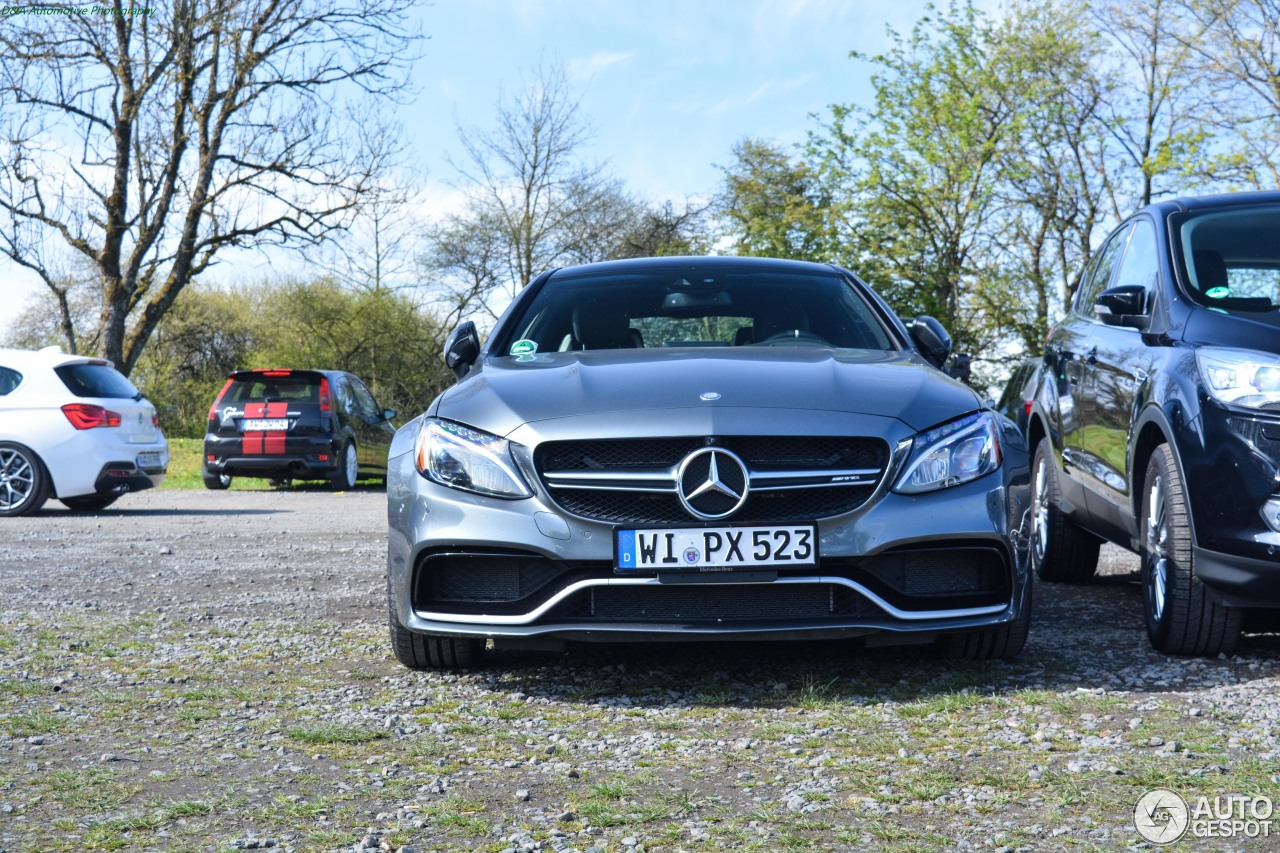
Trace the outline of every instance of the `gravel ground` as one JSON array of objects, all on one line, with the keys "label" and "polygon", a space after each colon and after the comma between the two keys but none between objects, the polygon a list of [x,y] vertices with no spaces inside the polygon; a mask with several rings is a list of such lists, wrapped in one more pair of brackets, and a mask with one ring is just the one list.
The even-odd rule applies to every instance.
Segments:
[{"label": "gravel ground", "polygon": [[[378,490],[282,492],[152,492],[127,497],[102,515],[72,515],[54,504],[33,519],[0,519],[0,851],[292,849],[426,851],[980,850],[1141,849],[1132,813],[1140,795],[1158,786],[1226,808],[1228,795],[1277,797],[1280,638],[1249,634],[1231,659],[1169,659],[1150,650],[1142,627],[1134,557],[1108,548],[1100,581],[1088,587],[1041,586],[1028,648],[1016,663],[956,665],[923,648],[864,650],[850,643],[576,647],[565,653],[498,652],[484,670],[460,674],[413,673],[391,658],[384,623],[385,496]],[[1274,838],[1186,839],[1172,849],[1277,849]]]}]

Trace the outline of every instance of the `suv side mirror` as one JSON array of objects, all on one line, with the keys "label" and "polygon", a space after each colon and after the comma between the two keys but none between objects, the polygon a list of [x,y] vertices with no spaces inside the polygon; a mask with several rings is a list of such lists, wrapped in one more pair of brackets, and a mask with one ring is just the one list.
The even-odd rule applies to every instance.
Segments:
[{"label": "suv side mirror", "polygon": [[911,324],[909,329],[910,337],[922,356],[933,366],[941,368],[951,352],[952,343],[949,335],[941,323],[931,316],[919,315]]},{"label": "suv side mirror", "polygon": [[389,408],[382,409],[382,419],[388,422],[392,421],[398,414],[397,410]]},{"label": "suv side mirror", "polygon": [[1140,285],[1124,285],[1102,291],[1096,298],[1094,309],[1095,314],[1105,325],[1146,329],[1150,321],[1146,289]]},{"label": "suv side mirror", "polygon": [[467,375],[480,354],[480,341],[474,322],[466,321],[457,326],[447,339],[444,350],[444,359],[447,367],[460,379]]}]

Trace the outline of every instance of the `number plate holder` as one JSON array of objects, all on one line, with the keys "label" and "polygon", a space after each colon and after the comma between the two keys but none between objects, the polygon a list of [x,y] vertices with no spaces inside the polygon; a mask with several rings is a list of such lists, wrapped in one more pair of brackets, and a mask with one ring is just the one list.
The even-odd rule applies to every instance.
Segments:
[{"label": "number plate holder", "polygon": [[658,572],[724,572],[753,571],[763,568],[812,567],[818,563],[818,538],[816,525],[811,523],[777,525],[668,527],[650,528],[614,528],[614,567],[618,574]]},{"label": "number plate holder", "polygon": [[248,432],[271,431],[283,431],[288,429],[290,421],[286,418],[274,418],[272,419],[246,419],[242,421],[243,431]]}]

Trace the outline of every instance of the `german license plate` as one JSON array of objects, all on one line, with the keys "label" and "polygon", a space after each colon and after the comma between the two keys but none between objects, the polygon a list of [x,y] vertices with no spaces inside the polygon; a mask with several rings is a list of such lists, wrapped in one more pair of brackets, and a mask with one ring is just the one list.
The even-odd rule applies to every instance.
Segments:
[{"label": "german license plate", "polygon": [[139,469],[146,469],[157,468],[161,466],[161,453],[154,451],[139,453],[136,458],[136,464]]},{"label": "german license plate", "polygon": [[278,419],[247,419],[243,421],[243,427],[244,431],[282,431],[288,429],[288,418],[280,418]]},{"label": "german license plate", "polygon": [[615,567],[619,571],[716,571],[765,567],[812,566],[817,563],[816,530],[812,524],[760,527],[710,527],[655,529],[616,529],[615,534]]}]

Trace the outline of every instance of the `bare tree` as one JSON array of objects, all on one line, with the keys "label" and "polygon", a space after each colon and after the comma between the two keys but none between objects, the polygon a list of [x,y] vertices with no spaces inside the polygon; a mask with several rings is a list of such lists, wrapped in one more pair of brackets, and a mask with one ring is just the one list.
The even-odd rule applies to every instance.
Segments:
[{"label": "bare tree", "polygon": [[1239,186],[1261,189],[1280,188],[1280,0],[1186,0],[1187,8],[1203,28],[1204,38],[1187,45],[1197,54],[1199,70],[1215,93],[1213,121],[1220,131],[1223,150],[1211,163],[1211,176]]},{"label": "bare tree", "polygon": [[312,245],[343,229],[373,184],[381,163],[350,143],[351,127],[371,122],[370,101],[402,92],[416,34],[403,28],[416,0],[177,0],[167,12],[128,9],[115,0],[109,14],[28,14],[6,19],[0,30],[0,217],[0,252],[57,288],[43,248],[58,240],[93,263],[101,287],[98,352],[131,371],[153,330],[185,286],[227,248]]},{"label": "bare tree", "polygon": [[[1195,52],[1204,28],[1175,0],[1128,0],[1124,2],[1104,2],[1095,7],[1095,21],[1103,33],[1119,48],[1117,67],[1109,73],[1132,84],[1113,87],[1108,106],[1115,140],[1121,149],[1125,173],[1138,176],[1138,184],[1131,200],[1112,194],[1112,214],[1118,219],[1168,191],[1158,179],[1172,173],[1184,187],[1187,176],[1200,172],[1199,163],[1204,157],[1207,132],[1203,117],[1210,112],[1214,94],[1204,87],[1196,71]],[[1112,180],[1110,187],[1114,191],[1122,183]]]},{"label": "bare tree", "polygon": [[422,256],[423,267],[443,280],[435,286],[445,291],[456,312],[465,313],[467,302],[488,302],[494,294],[512,295],[546,268],[608,257],[620,238],[635,222],[636,205],[627,196],[620,181],[608,174],[604,165],[583,159],[590,132],[561,67],[540,68],[514,97],[500,94],[494,128],[458,128],[466,162],[450,162],[458,171],[467,204],[428,234],[429,249]]}]

